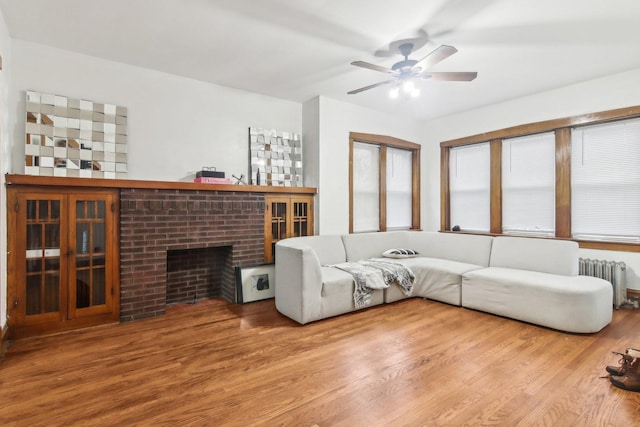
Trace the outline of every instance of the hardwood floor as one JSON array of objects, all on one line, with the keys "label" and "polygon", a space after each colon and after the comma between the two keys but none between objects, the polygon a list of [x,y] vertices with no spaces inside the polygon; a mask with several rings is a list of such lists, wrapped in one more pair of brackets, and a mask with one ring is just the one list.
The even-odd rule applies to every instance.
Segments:
[{"label": "hardwood floor", "polygon": [[617,364],[618,359],[610,351],[640,346],[640,311],[616,310],[613,323],[596,335],[567,334],[442,303],[411,299],[301,326],[277,313],[272,299],[240,306],[224,303],[196,305],[155,319],[109,325],[13,343],[0,367],[0,426],[109,425],[215,426],[282,425],[307,426],[527,425],[631,426],[640,424],[640,394],[614,388],[604,376],[606,364]]}]

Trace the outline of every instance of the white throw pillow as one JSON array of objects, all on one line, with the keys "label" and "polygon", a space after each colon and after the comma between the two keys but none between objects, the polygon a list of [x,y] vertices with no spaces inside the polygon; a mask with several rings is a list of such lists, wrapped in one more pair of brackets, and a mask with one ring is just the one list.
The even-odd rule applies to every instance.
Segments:
[{"label": "white throw pillow", "polygon": [[383,258],[384,257],[393,258],[408,258],[416,256],[420,254],[417,251],[409,249],[390,249],[382,253]]}]

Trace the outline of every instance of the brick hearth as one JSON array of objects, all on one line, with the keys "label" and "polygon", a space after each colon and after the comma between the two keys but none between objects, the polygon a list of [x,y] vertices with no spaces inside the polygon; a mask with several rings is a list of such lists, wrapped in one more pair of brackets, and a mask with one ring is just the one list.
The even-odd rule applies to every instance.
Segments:
[{"label": "brick hearth", "polygon": [[145,189],[122,189],[120,197],[120,237],[121,275],[120,319],[126,321],[156,316],[165,314],[167,302],[167,251],[231,247],[230,262],[222,266],[220,286],[213,285],[211,293],[235,303],[235,284],[234,267],[264,262],[264,216],[265,202],[263,193]]}]

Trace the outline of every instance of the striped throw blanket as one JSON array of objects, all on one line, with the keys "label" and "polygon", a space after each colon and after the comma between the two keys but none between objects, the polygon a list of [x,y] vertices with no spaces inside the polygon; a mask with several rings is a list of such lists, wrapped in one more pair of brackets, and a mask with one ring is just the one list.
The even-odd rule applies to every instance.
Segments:
[{"label": "striped throw blanket", "polygon": [[357,309],[362,308],[370,304],[371,296],[376,289],[383,289],[387,288],[393,284],[400,286],[405,295],[409,296],[412,294],[415,277],[412,271],[407,267],[397,262],[382,258],[374,258],[355,262],[348,262],[337,264],[330,266],[350,273],[354,279],[354,304]]}]

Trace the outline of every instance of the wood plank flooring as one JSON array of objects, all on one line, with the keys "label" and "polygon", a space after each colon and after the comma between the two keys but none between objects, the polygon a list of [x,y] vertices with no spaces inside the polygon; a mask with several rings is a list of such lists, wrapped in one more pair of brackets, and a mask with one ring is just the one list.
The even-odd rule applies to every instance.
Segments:
[{"label": "wood plank flooring", "polygon": [[12,344],[0,368],[0,426],[120,426],[143,425],[166,426],[400,426],[465,425],[628,426],[640,424],[640,394],[614,388],[605,376],[604,366],[618,363],[611,351],[640,346],[640,311],[616,310],[613,323],[596,335],[568,334],[441,303],[411,299],[301,326],[276,312],[273,299],[239,306],[225,303],[196,305],[158,318],[91,328],[47,337],[20,340]]}]

